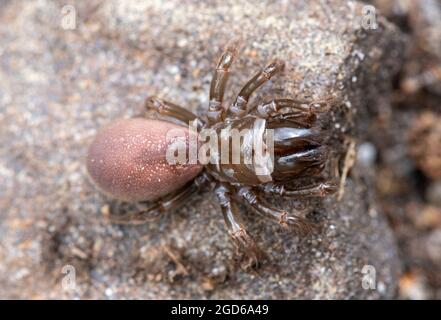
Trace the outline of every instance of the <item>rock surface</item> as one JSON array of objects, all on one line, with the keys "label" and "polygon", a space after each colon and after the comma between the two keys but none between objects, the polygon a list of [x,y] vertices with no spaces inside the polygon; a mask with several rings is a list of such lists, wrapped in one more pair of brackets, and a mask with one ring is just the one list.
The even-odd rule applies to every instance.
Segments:
[{"label": "rock surface", "polygon": [[[238,267],[233,248],[224,229],[222,216],[213,195],[208,191],[194,197],[193,201],[177,212],[165,215],[159,222],[138,226],[117,226],[106,223],[101,215],[110,201],[100,194],[87,178],[84,162],[87,148],[98,128],[116,118],[141,114],[144,97],[155,94],[202,114],[206,108],[209,84],[213,67],[227,41],[238,36],[242,39],[242,46],[229,83],[227,98],[231,98],[253,73],[274,58],[281,58],[287,63],[284,73],[254,95],[256,100],[271,97],[308,96],[319,100],[331,94],[343,101],[329,115],[329,125],[335,137],[335,159],[344,160],[342,141],[360,137],[372,112],[380,112],[387,107],[391,78],[401,62],[404,38],[390,23],[378,17],[378,29],[364,29],[361,24],[362,3],[347,1],[266,1],[258,2],[214,1],[210,2],[190,1],[184,6],[177,0],[164,3],[151,1],[141,5],[134,1],[86,2],[76,5],[77,25],[72,31],[60,27],[62,3],[49,1],[31,2],[2,2],[0,20],[9,27],[0,29],[0,144],[0,211],[2,243],[0,250],[0,298],[280,298],[389,298],[394,296],[400,267],[394,240],[384,217],[376,211],[368,180],[360,166],[353,168],[346,182],[346,191],[340,202],[335,198],[298,204],[287,200],[278,204],[287,208],[303,205],[324,225],[317,234],[301,238],[246,211],[245,219],[250,231],[271,259],[255,272],[245,271]],[[365,290],[362,284],[366,264],[376,269],[376,290]],[[67,265],[75,268],[76,288],[66,288],[62,271],[70,273]]]},{"label": "rock surface", "polygon": [[395,22],[409,39],[408,52],[403,66],[395,82],[391,112],[377,121],[371,121],[372,129],[368,139],[376,146],[377,160],[375,164],[377,192],[377,198],[382,212],[388,217],[397,241],[404,272],[400,275],[399,288],[399,299],[441,299],[441,215],[441,155],[440,151],[441,131],[441,0],[414,1],[410,0],[374,0],[377,9],[391,21]]}]

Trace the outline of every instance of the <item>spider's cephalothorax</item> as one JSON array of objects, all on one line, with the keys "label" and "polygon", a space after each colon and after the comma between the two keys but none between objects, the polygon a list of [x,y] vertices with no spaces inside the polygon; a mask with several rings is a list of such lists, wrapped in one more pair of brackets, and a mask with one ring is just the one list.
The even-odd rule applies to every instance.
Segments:
[{"label": "spider's cephalothorax", "polygon": [[[100,131],[89,149],[87,164],[89,174],[100,189],[115,198],[131,202],[154,201],[139,211],[127,212],[123,215],[112,215],[112,221],[134,223],[146,221],[164,212],[172,210],[185,203],[190,195],[210,183],[215,185],[215,193],[221,207],[228,231],[234,242],[246,252],[256,257],[258,250],[245,228],[235,203],[239,201],[244,202],[260,214],[285,226],[290,226],[299,231],[308,231],[313,224],[300,215],[270,206],[261,196],[265,194],[296,198],[324,196],[337,190],[334,183],[323,182],[296,189],[285,188],[286,183],[307,176],[318,176],[324,168],[328,155],[324,131],[316,117],[323,104],[319,102],[307,102],[294,99],[274,99],[249,108],[248,101],[253,92],[283,68],[283,63],[276,60],[255,75],[241,90],[229,109],[224,107],[223,98],[230,67],[235,55],[235,46],[229,46],[223,54],[213,76],[210,90],[209,107],[205,121],[183,108],[155,97],[147,98],[146,107],[161,116],[172,117],[183,126],[166,121],[137,118],[117,121]],[[230,161],[235,150],[239,150],[239,159],[244,159],[247,155],[254,156],[256,152],[252,145],[253,137],[271,140],[271,157],[265,157],[263,163],[223,161],[221,152],[210,156],[216,160],[204,165],[200,163],[175,165],[168,162],[166,156],[168,144],[167,133],[176,128],[185,129],[190,122],[197,123],[198,128],[211,130],[217,134],[218,146],[232,138],[222,133],[227,129],[235,129],[244,133],[239,148],[229,143],[226,159]],[[187,129],[185,139],[189,140]],[[264,149],[269,145],[267,140]]]}]

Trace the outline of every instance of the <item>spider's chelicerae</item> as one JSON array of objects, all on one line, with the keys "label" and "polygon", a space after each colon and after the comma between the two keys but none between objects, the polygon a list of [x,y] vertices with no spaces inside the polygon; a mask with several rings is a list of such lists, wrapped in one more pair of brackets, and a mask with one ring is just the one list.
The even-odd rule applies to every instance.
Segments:
[{"label": "spider's chelicerae", "polygon": [[[283,63],[276,59],[247,82],[229,108],[224,107],[223,98],[230,67],[235,56],[236,47],[230,44],[222,55],[213,76],[210,89],[208,111],[203,120],[184,108],[155,97],[147,98],[146,107],[161,116],[173,117],[174,121],[141,118],[121,119],[112,123],[98,133],[89,150],[87,162],[88,173],[101,190],[114,198],[129,202],[140,202],[146,204],[142,210],[129,211],[122,215],[111,215],[111,221],[122,223],[140,223],[177,208],[187,202],[190,196],[208,184],[213,185],[229,234],[236,244],[246,252],[256,257],[259,250],[247,232],[235,203],[239,201],[244,202],[262,216],[299,231],[308,231],[314,225],[301,215],[271,206],[263,199],[262,194],[293,198],[320,197],[335,192],[337,186],[330,182],[322,182],[300,188],[288,188],[287,183],[299,178],[318,177],[322,171],[328,156],[328,149],[325,143],[326,136],[317,117],[317,111],[323,107],[323,102],[309,102],[293,99],[275,99],[249,107],[248,102],[253,92],[283,69]],[[227,160],[231,160],[232,154],[238,150],[241,159],[254,154],[252,137],[268,138],[268,129],[272,129],[272,156],[264,159],[262,172],[262,162],[253,160],[246,162],[221,161],[222,152],[210,154],[211,160],[208,164],[195,163],[171,164],[166,155],[171,141],[166,137],[171,131],[179,129],[184,131],[185,145],[189,144],[190,135],[188,126],[189,122],[196,123],[199,129],[208,129],[217,134],[217,145],[227,142]],[[240,148],[235,147],[228,136],[221,133],[226,129],[237,129],[246,133],[240,140]],[[265,147],[270,145],[267,140]]]}]

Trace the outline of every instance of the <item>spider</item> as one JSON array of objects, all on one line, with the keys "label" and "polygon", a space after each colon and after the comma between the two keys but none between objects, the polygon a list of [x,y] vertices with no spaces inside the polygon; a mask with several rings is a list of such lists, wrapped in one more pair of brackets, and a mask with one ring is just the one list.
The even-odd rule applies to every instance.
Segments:
[{"label": "spider", "polygon": [[[237,46],[231,43],[224,51],[216,68],[210,86],[208,111],[204,119],[179,106],[156,97],[146,99],[146,108],[163,118],[170,117],[175,120],[136,118],[116,120],[98,133],[88,151],[87,166],[90,177],[101,190],[114,198],[128,202],[141,202],[145,207],[140,210],[130,210],[122,214],[110,214],[110,220],[117,223],[142,223],[176,209],[188,201],[189,197],[208,185],[215,185],[214,191],[219,203],[229,235],[239,249],[257,259],[259,250],[243,224],[236,202],[244,202],[262,216],[299,232],[310,231],[314,224],[297,212],[290,212],[275,207],[264,201],[263,194],[292,198],[321,197],[336,192],[336,184],[330,181],[316,183],[299,189],[287,187],[287,183],[296,179],[308,177],[318,177],[323,170],[328,156],[328,147],[325,143],[326,131],[321,128],[316,112],[324,106],[325,102],[310,102],[294,99],[274,99],[249,107],[248,102],[253,92],[283,69],[285,63],[276,59],[252,77],[243,87],[229,108],[225,108],[223,99],[230,68],[236,55]],[[217,153],[210,155],[211,159],[218,160],[205,164],[198,163],[170,164],[166,159],[165,153],[169,145],[166,136],[170,130],[179,129],[184,130],[184,141],[188,144],[189,139],[188,125],[191,121],[199,127],[217,133],[218,145],[228,140],[220,133],[224,129],[249,130],[243,137],[239,154],[243,157],[252,150],[250,134],[264,139],[268,129],[272,129],[273,155],[263,162],[264,169],[273,168],[257,174],[257,161],[231,164],[220,161],[221,154]],[[228,146],[227,158],[231,157],[234,146]]]}]

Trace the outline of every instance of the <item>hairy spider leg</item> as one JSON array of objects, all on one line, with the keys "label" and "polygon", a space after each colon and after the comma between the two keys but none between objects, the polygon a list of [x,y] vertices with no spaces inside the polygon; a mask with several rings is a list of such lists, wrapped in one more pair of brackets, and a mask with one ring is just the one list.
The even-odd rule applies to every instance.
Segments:
[{"label": "hairy spider leg", "polygon": [[146,110],[152,110],[162,116],[166,116],[171,117],[177,120],[186,126],[193,120],[197,119],[198,123],[198,127],[201,127],[203,124],[201,120],[194,114],[186,109],[182,107],[154,96],[153,96],[146,99],[145,106]]},{"label": "hairy spider leg", "polygon": [[159,217],[166,212],[173,211],[177,209],[186,203],[190,197],[192,195],[198,192],[204,186],[211,181],[211,177],[204,172],[191,182],[182,188],[175,192],[165,196],[163,198],[159,199],[142,210],[134,210],[127,212],[123,215],[112,215],[108,218],[112,223],[123,224],[138,224],[153,220]]},{"label": "hairy spider leg", "polygon": [[248,113],[247,107],[249,99],[252,93],[256,91],[259,87],[271,79],[275,75],[283,69],[284,63],[280,60],[275,60],[263,69],[257,73],[254,77],[249,80],[241,90],[236,98],[234,102],[228,110],[227,115],[228,118],[239,118],[243,116]]},{"label": "hairy spider leg", "polygon": [[256,106],[253,111],[259,117],[267,119],[268,118],[276,115],[283,109],[288,109],[293,112],[297,112],[300,114],[311,114],[311,115],[315,114],[314,109],[311,103],[307,103],[301,100],[291,99],[272,99]]},{"label": "hairy spider leg", "polygon": [[258,186],[258,188],[264,192],[269,194],[278,195],[282,197],[295,198],[321,197],[323,197],[336,192],[338,188],[338,183],[330,181],[332,182],[322,182],[304,187],[300,189],[286,189],[284,185],[275,184],[271,182]]},{"label": "hairy spider leg", "polygon": [[218,183],[215,192],[219,202],[228,232],[230,236],[237,248],[246,254],[257,264],[263,256],[263,252],[258,248],[254,240],[249,235],[239,214],[237,207],[232,198],[234,190],[231,186],[225,183]]},{"label": "hairy spider leg", "polygon": [[237,42],[231,42],[223,53],[221,57],[213,75],[210,87],[209,100],[209,105],[207,114],[208,124],[211,125],[224,120],[225,116],[225,109],[223,106],[223,101],[225,90],[229,75],[229,70],[234,60],[236,54],[237,48]]},{"label": "hairy spider leg", "polygon": [[248,186],[239,187],[237,193],[239,197],[245,201],[247,205],[253,209],[262,216],[270,219],[279,223],[280,225],[291,228],[300,234],[304,234],[308,233],[312,231],[316,228],[315,224],[300,216],[289,214],[286,210],[282,210],[274,207],[269,204],[261,197],[252,188]]}]

